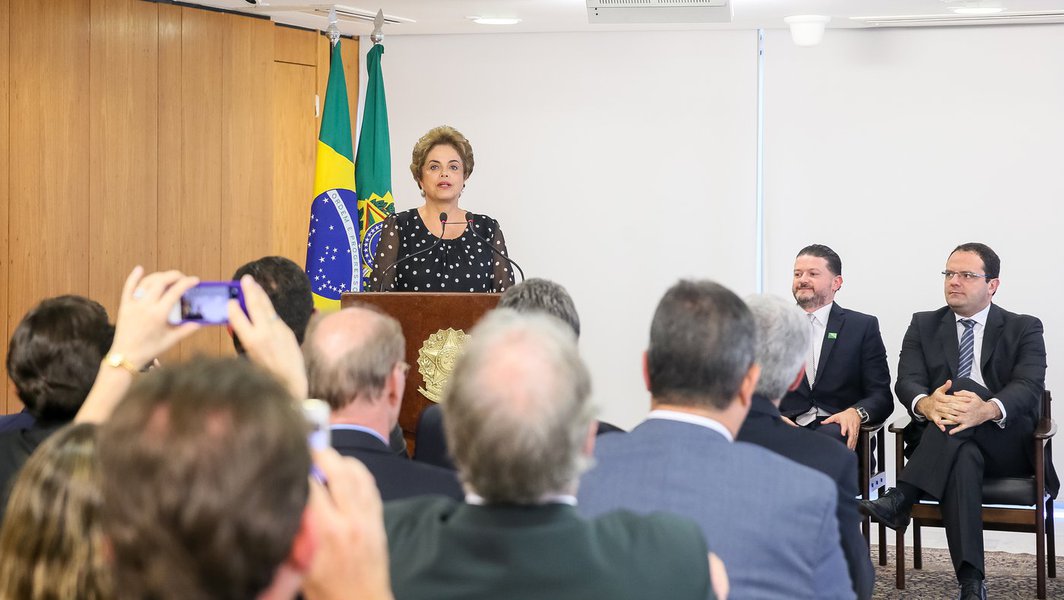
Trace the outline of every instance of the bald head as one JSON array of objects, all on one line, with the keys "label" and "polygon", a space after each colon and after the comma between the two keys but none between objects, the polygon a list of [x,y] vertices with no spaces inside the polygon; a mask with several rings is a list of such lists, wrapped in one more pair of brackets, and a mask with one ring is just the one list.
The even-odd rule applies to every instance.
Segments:
[{"label": "bald head", "polygon": [[374,400],[380,395],[393,368],[404,358],[405,346],[401,329],[397,321],[372,305],[359,304],[314,319],[308,328],[303,348],[307,369],[310,396],[327,401],[334,411],[340,410],[356,400]]},{"label": "bald head", "polygon": [[571,491],[587,462],[583,452],[592,417],[589,374],[576,349],[575,335],[557,319],[541,314],[518,314],[509,310],[495,310],[473,330],[472,338],[458,361],[442,404],[447,440],[464,482],[489,502],[524,504],[534,503],[547,494]]}]

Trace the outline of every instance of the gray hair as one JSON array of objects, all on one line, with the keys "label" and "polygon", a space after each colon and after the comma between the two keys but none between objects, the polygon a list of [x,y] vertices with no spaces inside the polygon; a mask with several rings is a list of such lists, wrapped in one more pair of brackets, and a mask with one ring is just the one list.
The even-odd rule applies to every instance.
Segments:
[{"label": "gray hair", "polygon": [[556,317],[570,326],[578,338],[580,334],[580,320],[574,302],[565,288],[556,282],[540,278],[534,278],[525,280],[518,284],[507,289],[501,296],[498,304],[498,308],[508,308],[521,312],[541,311]]},{"label": "gray hair", "polygon": [[772,295],[752,295],[745,300],[753,315],[757,330],[757,361],[761,366],[761,374],[755,391],[773,401],[779,401],[786,393],[805,361],[811,342],[811,333],[809,323],[804,314],[793,302]]},{"label": "gray hair", "polygon": [[533,504],[545,495],[572,490],[589,463],[583,452],[594,410],[590,400],[590,374],[578,353],[574,335],[555,318],[538,314],[520,314],[504,308],[490,312],[473,330],[472,337],[455,366],[442,405],[447,443],[455,459],[462,481],[490,503]]},{"label": "gray hair", "polygon": [[[396,320],[373,305],[358,302],[336,313],[315,317],[308,327],[303,348],[308,378],[309,396],[326,401],[333,410],[339,410],[359,398],[374,398],[380,394],[392,370],[405,355],[405,343],[400,325]],[[364,312],[368,318],[360,331],[351,331],[351,327],[338,326],[333,322],[354,317],[356,311]]]},{"label": "gray hair", "polygon": [[720,410],[730,406],[755,358],[755,327],[749,310],[741,299],[725,287],[712,281],[690,281],[682,280],[670,288],[660,301],[653,318],[647,355],[647,370],[651,394],[657,400],[683,406],[700,406]]}]

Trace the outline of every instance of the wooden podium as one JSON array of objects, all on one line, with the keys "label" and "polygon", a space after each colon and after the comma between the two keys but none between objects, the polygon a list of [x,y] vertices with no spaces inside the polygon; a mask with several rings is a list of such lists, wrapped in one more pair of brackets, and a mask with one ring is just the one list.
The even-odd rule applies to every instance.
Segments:
[{"label": "wooden podium", "polygon": [[481,317],[497,305],[500,294],[474,293],[364,292],[342,294],[341,308],[362,302],[376,306],[399,321],[402,327],[406,344],[405,361],[410,367],[399,418],[410,452],[414,447],[414,434],[422,410],[433,402],[429,397],[438,394],[440,384],[453,367],[462,333],[467,334]]}]

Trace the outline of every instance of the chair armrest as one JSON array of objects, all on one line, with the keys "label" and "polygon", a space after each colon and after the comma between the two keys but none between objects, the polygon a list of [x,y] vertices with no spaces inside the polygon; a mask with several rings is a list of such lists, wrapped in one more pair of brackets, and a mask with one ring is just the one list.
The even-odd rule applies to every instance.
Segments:
[{"label": "chair armrest", "polygon": [[1038,426],[1034,432],[1034,438],[1041,440],[1047,440],[1052,438],[1056,432],[1056,426],[1055,421],[1050,418],[1044,417],[1040,419]]},{"label": "chair armrest", "polygon": [[885,424],[884,422],[876,423],[869,422],[861,425],[860,432],[864,434],[874,434],[878,432]]},{"label": "chair armrest", "polygon": [[911,421],[911,417],[905,416],[900,419],[892,423],[891,424],[888,429],[889,432],[897,434],[902,433],[904,429]]}]

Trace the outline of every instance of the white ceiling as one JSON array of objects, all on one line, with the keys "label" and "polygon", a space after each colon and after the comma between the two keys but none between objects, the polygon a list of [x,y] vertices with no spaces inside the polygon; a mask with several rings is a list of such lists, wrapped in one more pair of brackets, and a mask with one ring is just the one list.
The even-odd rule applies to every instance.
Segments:
[{"label": "white ceiling", "polygon": [[[818,14],[832,17],[829,28],[866,26],[849,17],[896,15],[950,15],[950,7],[968,4],[1002,6],[1007,13],[1064,10],[1064,0],[730,0],[733,8],[733,21],[729,24],[624,25],[589,25],[585,0],[344,0],[336,3],[372,13],[382,8],[386,15],[410,19],[414,22],[384,26],[384,35],[592,31],[615,31],[783,28],[783,17],[799,14]],[[315,29],[326,29],[328,17],[311,14],[316,7],[328,8],[331,4],[320,0],[258,0],[258,7],[245,0],[181,0],[186,3],[269,16],[275,22]],[[473,23],[470,16],[503,17],[519,17],[523,22],[510,26],[486,26]],[[345,35],[369,35],[373,24],[341,20],[339,27]]]}]

